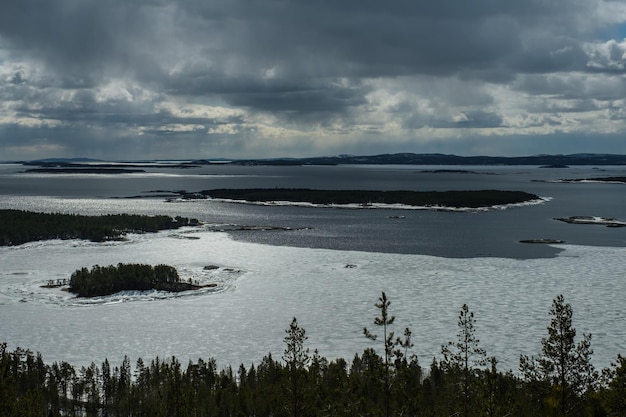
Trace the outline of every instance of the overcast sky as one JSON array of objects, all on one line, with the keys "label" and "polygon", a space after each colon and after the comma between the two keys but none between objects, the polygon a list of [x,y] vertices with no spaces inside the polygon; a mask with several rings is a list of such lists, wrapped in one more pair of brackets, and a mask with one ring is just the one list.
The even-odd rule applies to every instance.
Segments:
[{"label": "overcast sky", "polygon": [[502,156],[586,152],[626,154],[626,0],[376,0],[3,0],[0,9],[0,160],[82,156],[107,159],[312,156],[342,154],[370,154],[404,152]]}]

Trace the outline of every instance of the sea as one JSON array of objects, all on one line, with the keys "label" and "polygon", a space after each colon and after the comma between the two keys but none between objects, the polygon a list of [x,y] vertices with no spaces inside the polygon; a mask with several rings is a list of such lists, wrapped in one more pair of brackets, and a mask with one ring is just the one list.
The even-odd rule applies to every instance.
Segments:
[{"label": "sea", "polygon": [[[583,333],[592,333],[593,363],[599,368],[607,367],[619,354],[626,355],[626,275],[626,228],[594,224],[574,224],[558,220],[578,216],[626,222],[626,184],[595,182],[593,178],[626,176],[625,166],[573,166],[565,169],[530,166],[417,166],[413,165],[243,166],[221,164],[189,168],[171,168],[156,164],[143,168],[146,172],[123,174],[56,174],[27,172],[22,164],[0,164],[0,208],[93,215],[120,213],[181,215],[202,220],[201,226],[149,234],[129,234],[125,241],[100,243],[76,240],[39,241],[0,249],[0,342],[41,353],[47,362],[65,361],[79,367],[105,360],[118,365],[126,355],[131,361],[175,357],[182,362],[214,358],[220,367],[258,364],[268,353],[278,359],[283,355],[285,331],[294,316],[307,333],[306,346],[329,359],[350,359],[367,348],[383,349],[363,335],[364,326],[375,332],[376,302],[383,291],[389,296],[398,336],[409,326],[413,335],[413,352],[424,367],[441,358],[441,346],[456,338],[458,313],[464,303],[474,312],[476,335],[489,356],[497,358],[499,369],[517,371],[520,355],[537,355],[547,331],[551,301],[561,293],[572,306],[579,340]],[[350,190],[512,190],[533,193],[541,199],[525,204],[485,209],[416,209],[372,206],[300,206],[284,202],[264,205],[202,199],[182,200],[178,194],[218,188],[271,188],[275,187]],[[66,279],[78,268],[131,262],[175,265],[182,278],[212,285],[202,290],[171,294],[159,292],[127,292],[91,299],[78,298],[60,288],[43,288],[48,281]],[[523,241],[551,238],[559,244],[523,243]]]}]

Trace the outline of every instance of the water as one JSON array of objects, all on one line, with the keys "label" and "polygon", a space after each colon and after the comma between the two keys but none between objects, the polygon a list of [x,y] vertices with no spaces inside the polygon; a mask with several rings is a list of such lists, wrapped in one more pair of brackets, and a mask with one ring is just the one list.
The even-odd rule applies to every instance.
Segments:
[{"label": "water", "polygon": [[[348,358],[372,344],[361,335],[363,326],[373,327],[374,304],[383,289],[390,296],[399,334],[406,325],[413,330],[416,352],[425,367],[440,353],[440,346],[455,337],[457,313],[464,302],[476,313],[478,336],[490,355],[496,355],[503,369],[516,369],[519,354],[538,354],[549,321],[548,312],[552,299],[562,292],[574,310],[574,324],[580,333],[593,332],[594,363],[603,367],[626,349],[626,313],[623,308],[626,229],[559,223],[552,218],[591,214],[626,219],[623,185],[609,184],[567,184],[536,181],[624,174],[624,167],[608,167],[604,173],[589,167],[550,171],[533,167],[463,167],[475,173],[423,173],[434,167],[208,167],[193,171],[156,172],[137,176],[36,176],[14,173],[22,167],[0,165],[0,208],[93,214],[125,212],[193,216],[212,224],[259,225],[293,228],[297,230],[214,232],[202,228],[131,236],[128,242],[100,244],[77,241],[47,241],[0,249],[0,340],[41,352],[47,361],[64,360],[79,366],[107,358],[118,363],[126,354],[132,359],[175,355],[181,360],[215,357],[221,366],[256,363],[270,351],[277,358],[282,354],[284,331],[294,315],[307,331],[309,346],[326,356]],[[476,213],[269,207],[201,201],[168,204],[161,199],[119,199],[155,190],[236,187],[297,187],[351,189],[515,189],[553,198],[542,205]],[[166,263],[177,267],[183,277],[217,283],[215,289],[174,295],[125,293],[93,300],[79,300],[58,289],[40,288],[50,279],[63,279],[80,266],[115,264],[119,262]],[[552,246],[521,244],[518,239],[547,238],[565,239],[569,244]],[[205,265],[220,266],[218,270],[204,270]],[[389,218],[399,214],[405,219]]]},{"label": "water", "polygon": [[[461,167],[465,172],[432,172],[444,169],[459,171],[459,167],[421,166],[351,166],[256,167],[212,166],[190,170],[176,169],[151,169],[144,174],[100,175],[70,175],[18,174],[24,167],[0,164],[0,192],[3,196],[0,207],[24,208],[93,214],[125,212],[192,216],[211,223],[289,227],[296,231],[237,232],[230,235],[237,240],[275,245],[456,257],[490,256],[529,259],[554,256],[559,250],[547,246],[520,244],[520,240],[545,238],[560,239],[572,244],[602,246],[626,246],[626,229],[609,229],[602,227],[577,226],[555,221],[556,217],[583,215],[626,218],[626,186],[618,184],[571,184],[546,182],[561,178],[586,178],[598,176],[626,176],[626,167],[576,167],[568,169],[543,169],[535,167]],[[525,191],[552,199],[548,204],[484,213],[446,213],[431,211],[402,211],[403,219],[395,219],[399,212],[392,210],[346,210],[293,207],[264,207],[210,202],[166,203],[161,199],[137,199],[111,200],[110,197],[149,196],[153,190],[178,190],[199,191],[205,189],[231,187],[263,187],[407,190],[428,191],[497,189]]]}]

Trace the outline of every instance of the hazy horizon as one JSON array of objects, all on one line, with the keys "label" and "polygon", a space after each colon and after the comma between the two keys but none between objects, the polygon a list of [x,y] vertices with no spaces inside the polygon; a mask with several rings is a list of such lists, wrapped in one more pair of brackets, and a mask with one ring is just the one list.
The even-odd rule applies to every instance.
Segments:
[{"label": "hazy horizon", "polygon": [[361,157],[365,158],[388,155],[392,156],[397,155],[409,154],[420,155],[437,155],[466,158],[482,157],[493,158],[521,158],[544,157],[558,157],[562,156],[567,157],[592,156],[626,156],[626,153],[622,154],[616,153],[598,153],[585,152],[564,154],[560,153],[544,154],[532,154],[513,156],[493,155],[481,154],[465,155],[450,153],[446,154],[442,153],[435,153],[396,152],[398,153],[362,154],[339,154],[309,155],[300,157],[280,156],[271,156],[255,158],[239,158],[223,156],[214,156],[206,157],[200,156],[173,158],[167,158],[167,157],[151,159],[145,158],[123,159],[102,159],[85,156],[67,156],[45,157],[29,160],[0,160],[1,163],[42,162],[55,162],[74,161],[78,163],[83,162],[118,162],[122,163],[161,162],[190,162],[198,160],[206,160],[220,162],[225,162],[243,160],[287,160],[292,159],[296,160],[314,158],[342,158]]}]

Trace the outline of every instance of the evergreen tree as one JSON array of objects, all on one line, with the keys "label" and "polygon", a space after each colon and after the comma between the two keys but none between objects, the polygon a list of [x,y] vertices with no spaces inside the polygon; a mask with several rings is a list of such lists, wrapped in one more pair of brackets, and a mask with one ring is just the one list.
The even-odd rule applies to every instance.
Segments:
[{"label": "evergreen tree", "polygon": [[286,331],[286,335],[284,341],[287,345],[284,351],[283,359],[286,363],[289,383],[287,389],[290,394],[290,400],[287,404],[288,411],[292,416],[297,417],[301,415],[304,408],[304,400],[306,377],[306,368],[310,362],[309,349],[304,347],[304,343],[308,338],[305,333],[305,329],[299,326],[296,318],[294,317],[289,327]]},{"label": "evergreen tree", "polygon": [[[120,367],[113,368],[105,358],[100,368],[94,364],[78,371],[65,362],[46,365],[40,355],[20,348],[10,351],[0,342],[0,416],[15,417],[31,416],[158,417],[217,416],[298,417],[399,416],[469,416],[493,417],[576,416],[613,417],[626,415],[626,359],[620,355],[612,368],[604,371],[601,389],[594,391],[596,373],[588,364],[591,351],[588,343],[574,344],[570,309],[559,297],[552,308],[553,319],[540,358],[522,358],[524,379],[498,371],[495,358],[490,358],[490,367],[481,368],[485,355],[474,335],[474,319],[466,305],[461,309],[458,340],[443,347],[445,360],[434,360],[424,380],[416,357],[410,356],[410,331],[405,331],[404,339],[394,339],[390,326],[389,302],[383,293],[377,305],[382,312],[375,322],[387,347],[387,361],[372,348],[366,348],[362,355],[356,354],[349,370],[345,360],[339,359],[330,362],[315,351],[311,356],[305,346],[306,334],[294,318],[286,332],[283,362],[273,360],[269,354],[259,364],[248,369],[242,365],[236,374],[230,366],[218,372],[215,359],[192,361],[184,370],[176,358],[151,360],[149,367],[139,358],[134,373],[126,356]],[[366,330],[372,339],[378,339]]]},{"label": "evergreen tree", "polygon": [[357,353],[352,362],[349,377],[350,391],[352,394],[349,407],[352,411],[352,415],[377,416],[384,415],[386,412],[387,400],[389,392],[385,387],[384,382],[385,366],[382,357],[376,353],[374,349],[370,348],[366,348],[360,357]]},{"label": "evergreen tree", "polygon": [[[401,349],[402,347],[406,351],[412,346],[410,329],[406,328],[404,333],[405,339],[395,338],[395,332],[389,327],[395,322],[395,316],[389,314],[389,307],[391,303],[383,290],[376,305],[380,313],[380,317],[375,317],[374,324],[382,328],[383,343],[384,351],[384,367],[383,378],[385,397],[385,417],[391,416],[391,386],[395,362],[403,359],[404,355]],[[378,335],[372,333],[365,327],[363,330],[364,335],[369,339],[376,342]]]},{"label": "evergreen tree", "polygon": [[520,370],[527,381],[543,388],[548,408],[563,416],[572,416],[577,415],[581,412],[584,395],[593,389],[598,379],[598,375],[590,360],[592,352],[591,345],[591,334],[584,334],[582,342],[575,343],[576,330],[572,325],[572,309],[570,304],[565,303],[563,295],[559,295],[553,302],[550,311],[552,318],[548,329],[548,337],[543,339],[541,353],[537,358],[524,355],[520,356]]},{"label": "evergreen tree", "polygon": [[441,366],[449,373],[453,375],[458,375],[460,389],[459,393],[461,399],[463,415],[466,417],[470,415],[470,410],[474,409],[471,401],[477,397],[474,382],[480,367],[484,366],[486,361],[486,351],[479,346],[479,339],[476,338],[474,324],[475,324],[474,313],[470,311],[468,305],[464,304],[460,311],[458,319],[458,328],[457,339],[455,342],[451,341],[441,347],[444,358]]},{"label": "evergreen tree", "polygon": [[604,404],[610,417],[626,416],[626,357],[618,355],[617,360],[617,364],[612,364],[612,368],[605,370],[605,376],[608,381],[607,385],[602,395]]}]

